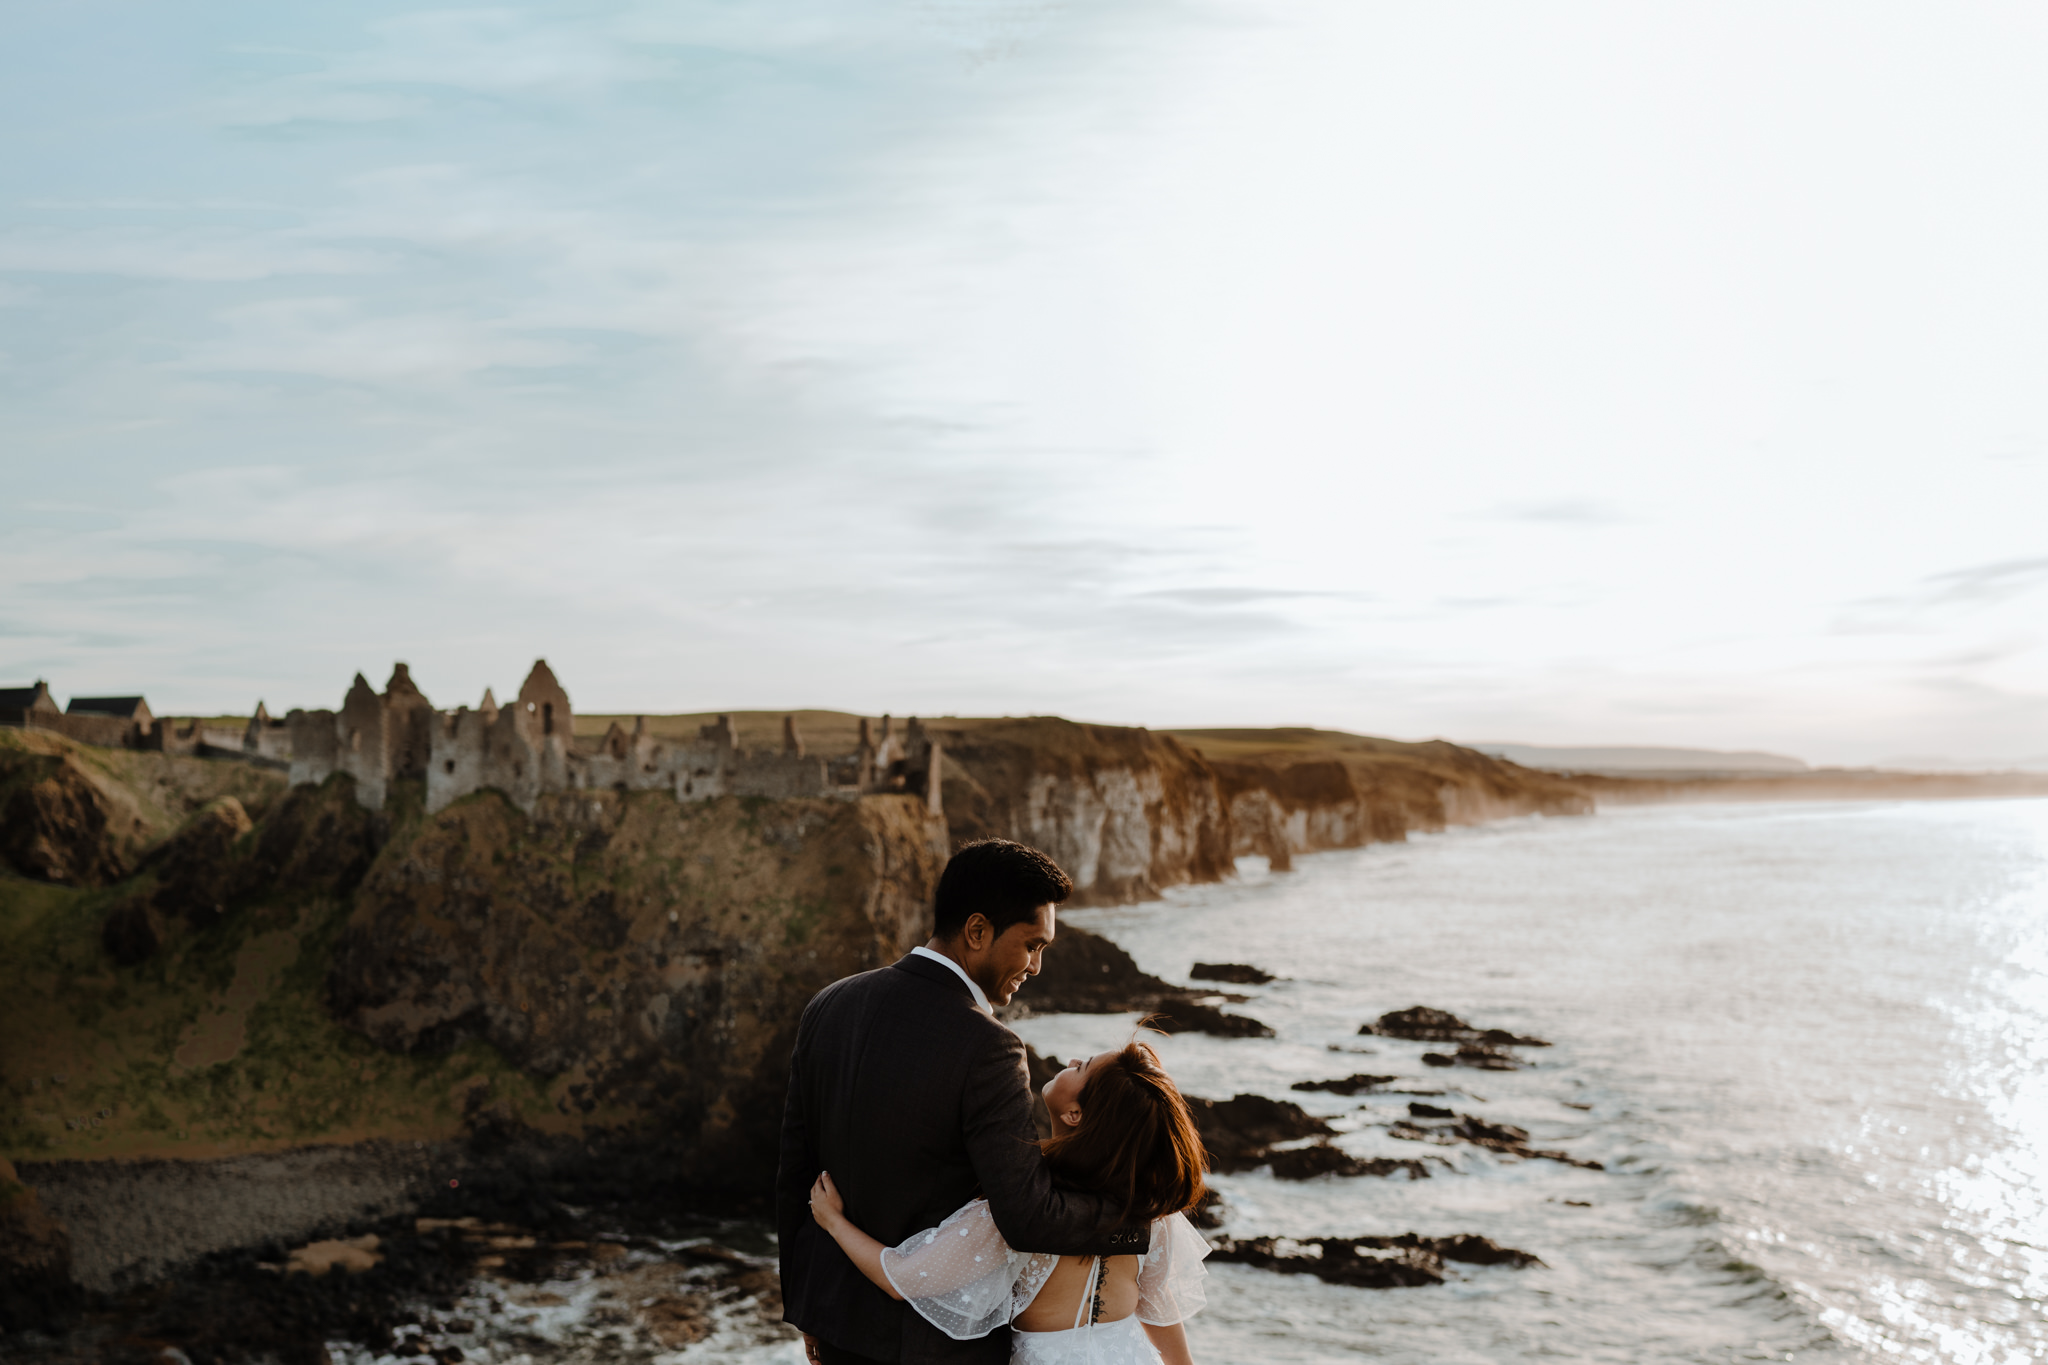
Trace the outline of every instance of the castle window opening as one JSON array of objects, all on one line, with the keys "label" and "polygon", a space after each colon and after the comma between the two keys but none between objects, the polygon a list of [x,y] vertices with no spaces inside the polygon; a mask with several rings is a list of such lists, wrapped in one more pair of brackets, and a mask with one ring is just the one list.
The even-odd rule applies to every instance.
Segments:
[{"label": "castle window opening", "polygon": [[543,704],[542,710],[543,722],[543,735],[551,735],[553,731],[553,707],[551,701]]},{"label": "castle window opening", "polygon": [[445,771],[450,774],[454,773],[456,765],[454,760],[450,759],[445,762]]}]

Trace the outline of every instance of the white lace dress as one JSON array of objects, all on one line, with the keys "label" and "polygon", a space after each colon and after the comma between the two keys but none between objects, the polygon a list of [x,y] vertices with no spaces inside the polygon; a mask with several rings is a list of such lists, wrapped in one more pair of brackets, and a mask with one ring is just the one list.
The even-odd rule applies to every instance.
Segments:
[{"label": "white lace dress", "polygon": [[[934,1227],[880,1254],[884,1273],[907,1302],[924,1318],[956,1341],[978,1338],[1011,1321],[1033,1301],[1059,1262],[1057,1254],[1016,1252],[1004,1243],[984,1200],[974,1200]],[[1012,1333],[1012,1365],[1157,1365],[1158,1357],[1140,1324],[1173,1325],[1198,1312],[1205,1303],[1203,1260],[1210,1247],[1178,1212],[1153,1222],[1148,1250],[1139,1263],[1137,1310],[1131,1317],[1090,1325],[1084,1320],[1102,1262],[1097,1258],[1074,1325],[1071,1330]]]}]

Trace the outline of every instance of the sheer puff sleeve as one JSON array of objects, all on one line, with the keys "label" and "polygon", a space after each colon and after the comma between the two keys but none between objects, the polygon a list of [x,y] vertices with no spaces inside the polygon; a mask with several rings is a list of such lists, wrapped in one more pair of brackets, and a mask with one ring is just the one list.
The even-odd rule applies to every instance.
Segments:
[{"label": "sheer puff sleeve", "polygon": [[1008,1247],[998,1231],[985,1200],[976,1199],[950,1215],[936,1228],[916,1233],[898,1246],[881,1251],[883,1272],[909,1305],[931,1324],[956,1341],[979,1338],[1007,1323],[1034,1299],[1058,1263],[1057,1255],[1016,1252]]},{"label": "sheer puff sleeve", "polygon": [[1148,1251],[1141,1261],[1137,1281],[1139,1297],[1136,1315],[1142,1323],[1156,1326],[1172,1326],[1198,1313],[1206,1304],[1204,1259],[1212,1249],[1181,1213],[1174,1213],[1153,1223]]}]

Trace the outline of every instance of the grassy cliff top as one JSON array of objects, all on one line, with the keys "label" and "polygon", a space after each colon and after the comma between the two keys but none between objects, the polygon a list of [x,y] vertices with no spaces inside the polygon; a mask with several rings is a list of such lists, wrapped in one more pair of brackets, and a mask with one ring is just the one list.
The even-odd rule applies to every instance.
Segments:
[{"label": "grassy cliff top", "polygon": [[[853,753],[857,747],[861,715],[836,711],[808,709],[791,711],[744,711],[644,715],[650,733],[661,738],[695,738],[700,726],[713,724],[721,714],[730,716],[742,748],[780,748],[784,715],[793,715],[808,752],[828,756]],[[1132,730],[1136,727],[1095,727],[1057,717],[962,717],[949,715],[920,717],[925,726],[946,734],[997,732],[1006,738],[1056,743],[1061,733],[1095,729]],[[615,722],[630,732],[641,717],[628,714],[576,713],[573,732],[580,739],[597,739]],[[892,718],[892,732],[900,738],[909,716],[897,715]],[[878,738],[880,717],[866,717]]]},{"label": "grassy cliff top", "polygon": [[[1270,757],[1289,762],[1341,754],[1437,758],[1462,747],[1445,740],[1405,741],[1313,727],[1296,726],[1260,728],[1176,728],[1151,731],[1176,738],[1212,758],[1233,761]],[[644,716],[651,734],[665,738],[695,738],[699,727],[714,723],[720,714],[730,715],[743,748],[780,747],[784,715],[793,715],[808,750],[828,755],[855,751],[861,716],[840,711],[808,709],[792,711],[751,711],[655,714]],[[1060,731],[1139,730],[1144,727],[1097,725],[1056,716],[967,717],[947,715],[921,717],[925,726],[944,732],[979,734],[994,732],[1014,741],[1036,737],[1055,742]],[[640,716],[620,713],[577,713],[574,726],[577,737],[598,738],[615,722],[630,731]],[[894,732],[900,735],[907,716],[893,717]],[[879,717],[868,717],[871,727],[879,734]]]},{"label": "grassy cliff top", "polygon": [[1175,729],[1164,731],[1212,758],[1229,762],[1271,757],[1285,761],[1340,755],[1403,756],[1421,758],[1438,756],[1461,747],[1442,740],[1408,742],[1311,727]]}]

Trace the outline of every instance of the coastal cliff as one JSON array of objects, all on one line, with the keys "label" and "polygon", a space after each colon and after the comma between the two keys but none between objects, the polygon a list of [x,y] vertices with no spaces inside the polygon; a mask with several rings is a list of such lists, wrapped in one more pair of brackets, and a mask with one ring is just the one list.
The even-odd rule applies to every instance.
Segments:
[{"label": "coastal cliff", "polygon": [[[363,811],[346,776],[316,786],[264,791],[257,819],[233,795],[212,799],[106,886],[0,876],[0,1148],[71,1236],[74,1275],[101,1290],[254,1237],[290,1237],[412,1205],[443,1175],[470,1178],[510,1152],[529,1169],[725,1205],[759,1200],[771,1177],[787,1056],[802,1003],[830,980],[888,962],[929,933],[929,902],[948,849],[943,824],[912,796],[779,801],[731,797],[686,806],[660,793],[574,792],[545,797],[531,816],[486,791],[428,817],[418,786],[397,788],[381,813]],[[47,757],[0,739],[15,779],[48,782]],[[94,754],[57,753],[58,762],[91,767]],[[90,847],[90,833],[73,827],[68,849]]]},{"label": "coastal cliff", "polygon": [[1515,816],[1589,814],[1593,802],[1573,783],[1441,741],[1409,743],[1311,729],[1173,731],[1087,725],[1043,717],[1009,720],[924,722],[945,746],[944,803],[955,840],[994,834],[1033,844],[1051,853],[1076,880],[1075,904],[1111,904],[1152,897],[1169,886],[1213,881],[1229,873],[1237,855],[1264,855],[1275,870],[1287,870],[1297,854],[1403,840],[1409,834]]},{"label": "coastal cliff", "polygon": [[1503,814],[1576,812],[1584,804],[1571,785],[1446,745],[1405,746],[1313,732],[1181,735],[1032,718],[926,723],[943,745],[943,817],[909,791],[828,800],[728,796],[686,803],[663,791],[571,790],[541,794],[530,812],[485,789],[430,813],[421,782],[395,781],[380,808],[366,810],[348,774],[293,787],[276,771],[238,763],[95,749],[49,733],[0,731],[0,1149],[69,1235],[72,1276],[102,1291],[227,1247],[308,1235],[417,1207],[435,1190],[522,1178],[731,1207],[758,1206],[770,1183],[787,1055],[803,1002],[831,979],[888,962],[928,934],[930,897],[950,846],[991,833],[1042,846],[1075,875],[1078,904],[1126,901],[1230,875],[1234,856],[1259,852],[1284,869],[1293,855]]}]

